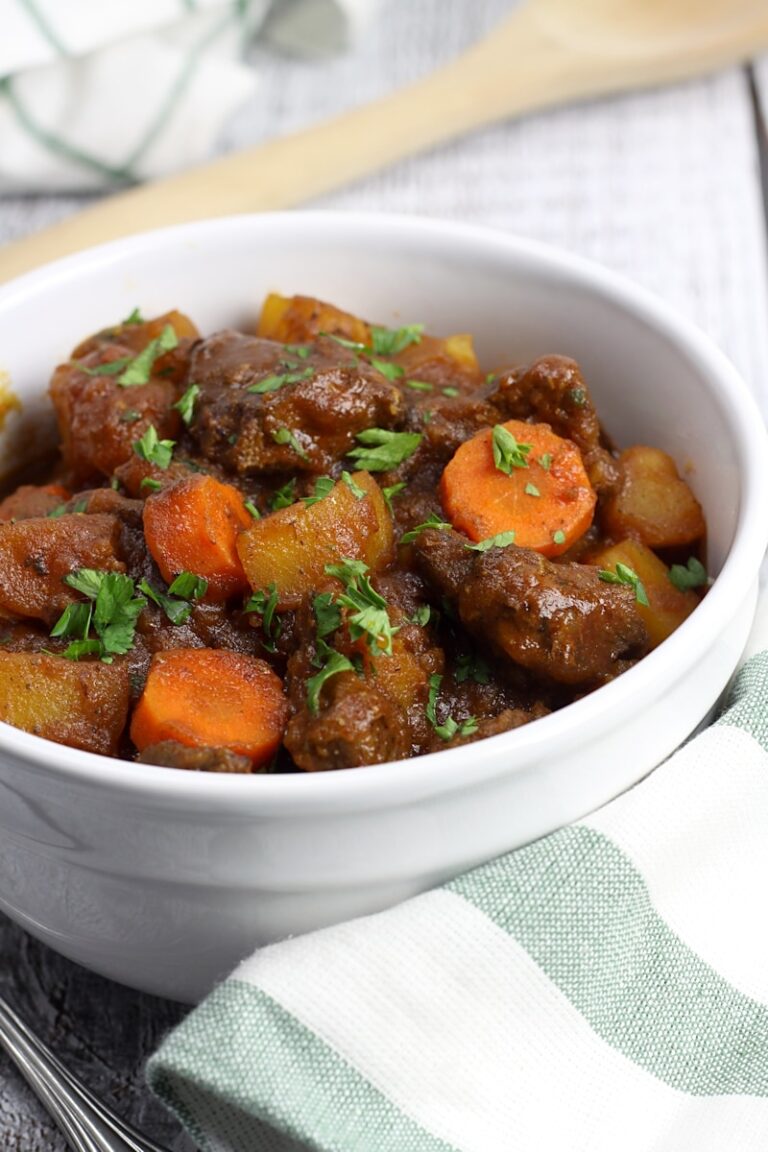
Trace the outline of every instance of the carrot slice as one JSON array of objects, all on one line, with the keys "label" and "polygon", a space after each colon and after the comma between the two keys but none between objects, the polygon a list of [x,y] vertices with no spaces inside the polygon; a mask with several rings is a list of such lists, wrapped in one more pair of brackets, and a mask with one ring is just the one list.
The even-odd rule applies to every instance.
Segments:
[{"label": "carrot slice", "polygon": [[[486,428],[461,445],[443,472],[440,489],[444,511],[454,527],[477,542],[513,530],[515,544],[533,549],[548,557],[559,556],[587,531],[591,523],[597,497],[589,482],[579,450],[572,442],[557,436],[547,424],[530,424],[511,419],[495,429]],[[509,471],[501,470],[494,459],[494,440],[502,450],[515,442],[523,447],[516,453],[507,451],[500,461]]]},{"label": "carrot slice", "polygon": [[265,662],[257,658],[227,650],[178,648],[155,653],[144,690],[134,712],[130,730],[131,740],[140,751],[163,740],[174,740],[189,747],[207,746],[227,749],[250,758],[256,768],[265,764],[278,749],[287,720],[288,708],[280,679]]},{"label": "carrot slice", "polygon": [[159,491],[146,500],[143,514],[145,538],[150,552],[168,584],[181,572],[190,571],[208,580],[207,600],[221,601],[247,590],[248,582],[237,552],[236,541],[240,532],[252,523],[252,518],[245,507],[243,499],[237,490],[208,476],[195,475]]}]

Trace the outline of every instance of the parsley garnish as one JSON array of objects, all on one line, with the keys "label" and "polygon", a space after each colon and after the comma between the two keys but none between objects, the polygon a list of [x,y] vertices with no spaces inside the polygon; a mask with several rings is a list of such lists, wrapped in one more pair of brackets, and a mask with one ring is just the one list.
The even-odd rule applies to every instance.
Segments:
[{"label": "parsley garnish", "polygon": [[478,720],[474,717],[468,717],[460,725],[449,714],[443,724],[438,724],[436,712],[437,701],[443,677],[437,673],[430,676],[429,683],[428,701],[425,710],[427,718],[438,736],[445,741],[451,740],[455,735],[466,736],[474,734],[478,728]]},{"label": "parsley garnish", "polygon": [[358,500],[365,498],[367,494],[364,489],[359,486],[353,479],[351,474],[347,471],[342,471],[341,476],[342,481],[350,490]]},{"label": "parsley garnish", "polygon": [[286,351],[291,355],[303,360],[309,357],[311,350],[310,344],[286,344],[285,347]]},{"label": "parsley garnish", "polygon": [[613,584],[623,584],[631,586],[634,590],[636,602],[641,605],[649,607],[649,601],[643,584],[632,568],[619,562],[615,567],[615,572],[603,569],[598,570],[598,576],[601,581]]},{"label": "parsley garnish", "polygon": [[297,455],[304,460],[308,460],[307,454],[302,447],[293,431],[285,427],[282,427],[271,432],[272,438],[276,444],[283,446],[290,446]]},{"label": "parsley garnish", "polygon": [[139,325],[144,323],[144,319],[138,307],[134,307],[130,314],[125,319],[121,321],[121,326]]},{"label": "parsley garnish", "polygon": [[252,501],[245,501],[244,506],[253,518],[257,520],[261,518],[261,514],[259,510]]},{"label": "parsley garnish", "polygon": [[190,601],[202,598],[207,590],[209,581],[190,572],[183,572],[171,583],[167,595],[155,589],[144,578],[139,585],[139,590],[143,593],[163,610],[173,625],[180,625],[186,622],[193,610]]},{"label": "parsley garnish", "polygon": [[341,626],[342,619],[341,610],[334,598],[333,593],[328,592],[317,594],[313,599],[313,609],[317,625],[316,634],[319,641]]},{"label": "parsley garnish", "polygon": [[348,455],[357,461],[360,467],[371,472],[390,470],[409,458],[417,449],[422,439],[422,435],[418,433],[400,433],[378,428],[371,428],[357,434],[356,438],[362,446],[351,450]]},{"label": "parsley garnish", "polygon": [[538,462],[542,468],[546,471],[550,470],[553,458],[551,453],[545,453],[538,458]]},{"label": "parsley garnish", "polygon": [[173,408],[178,410],[184,423],[187,427],[191,424],[193,417],[195,404],[200,392],[199,386],[194,382],[187,389],[178,401],[173,404]]},{"label": "parsley garnish", "polygon": [[447,386],[442,388],[442,392],[446,397],[453,398],[458,397],[461,391],[457,388],[452,386]]},{"label": "parsley garnish", "polygon": [[174,447],[176,442],[172,440],[159,440],[154,425],[150,425],[140,440],[134,442],[133,449],[139,457],[163,470],[167,469],[171,462]]},{"label": "parsley garnish", "polygon": [[311,713],[315,715],[319,712],[319,698],[322,688],[327,681],[339,673],[345,671],[354,671],[354,666],[348,658],[335,650],[331,650],[327,661],[322,669],[315,675],[308,679],[306,684],[307,692],[307,704]]},{"label": "parsley garnish", "polygon": [[248,387],[246,391],[257,394],[265,394],[277,391],[285,385],[296,383],[309,378],[314,373],[314,369],[308,367],[299,371],[292,371],[280,374],[270,374],[257,383]]},{"label": "parsley garnish", "polygon": [[126,368],[131,362],[132,358],[128,356],[125,356],[90,367],[80,362],[76,361],[72,362],[72,366],[78,369],[90,377],[107,377],[116,376]]},{"label": "parsley garnish", "polygon": [[405,383],[407,387],[415,391],[426,392],[432,391],[434,387],[431,382],[415,379],[407,379]]},{"label": "parsley garnish", "polygon": [[454,679],[458,684],[470,679],[479,684],[488,684],[490,671],[487,663],[483,658],[473,653],[465,651],[458,654],[456,667],[454,673]]},{"label": "parsley garnish", "polygon": [[119,418],[121,422],[130,424],[136,422],[141,418],[141,414],[137,411],[132,409],[126,409],[121,413]]},{"label": "parsley garnish", "polygon": [[274,511],[290,506],[296,502],[296,497],[295,492],[297,479],[293,478],[275,492],[270,503],[271,510]]},{"label": "parsley garnish", "polygon": [[347,620],[350,636],[353,640],[364,638],[374,656],[392,654],[392,638],[397,629],[393,629],[388,615],[386,601],[372,586],[367,576],[368,567],[364,562],[344,557],[339,564],[325,565],[324,572],[340,580],[345,586],[344,592],[336,598],[336,602],[350,611]]},{"label": "parsley garnish", "polygon": [[411,618],[411,623],[424,627],[428,624],[432,613],[431,605],[421,605],[416,610],[414,614]]},{"label": "parsley garnish", "polygon": [[140,488],[147,488],[153,491],[159,491],[163,486],[161,482],[151,477],[144,477],[140,484]]},{"label": "parsley garnish", "polygon": [[394,356],[401,352],[406,348],[421,341],[424,328],[424,324],[412,324],[396,329],[389,329],[385,327],[375,326],[370,326],[371,338],[371,350],[375,355]]},{"label": "parsley garnish", "polygon": [[431,515],[428,519],[402,535],[399,542],[401,544],[406,544],[412,542],[423,531],[429,529],[433,529],[441,531],[446,531],[452,529],[452,524],[448,522],[442,521],[437,515]]},{"label": "parsley garnish", "polygon": [[371,362],[372,366],[390,381],[393,381],[403,377],[405,373],[403,367],[397,364],[375,358],[371,358]]},{"label": "parsley garnish", "polygon": [[587,398],[585,389],[578,387],[570,390],[569,395],[573,403],[577,407],[584,407],[586,404]]},{"label": "parsley garnish", "polygon": [[467,544],[464,546],[470,550],[482,553],[494,547],[505,548],[515,542],[515,531],[509,531],[500,533],[474,544]]},{"label": "parsley garnish", "polygon": [[325,337],[330,339],[347,349],[357,352],[364,352],[368,350],[366,344],[359,342],[350,340],[335,334],[328,332],[320,332],[319,336]]},{"label": "parsley garnish", "polygon": [[512,433],[502,425],[495,425],[492,432],[492,446],[494,463],[497,469],[508,475],[512,473],[512,468],[528,468],[528,463],[527,457],[533,445],[518,442]]},{"label": "parsley garnish", "polygon": [[[81,569],[64,576],[64,583],[85,595],[91,603],[69,605],[52,629],[51,636],[79,636],[62,654],[66,658],[76,660],[85,655],[98,654],[103,662],[110,663],[114,655],[123,655],[133,646],[136,621],[146,603],[145,598],[136,596],[134,580],[124,574],[85,569]],[[96,638],[87,638],[91,626],[96,633]]]},{"label": "parsley garnish", "polygon": [[282,625],[279,619],[275,619],[278,597],[276,585],[273,581],[266,590],[260,590],[254,593],[245,606],[244,612],[249,613],[254,612],[262,617],[262,624],[265,637],[264,646],[268,652],[276,652],[275,641],[281,635]]},{"label": "parsley garnish", "polygon": [[311,506],[323,499],[332,491],[335,486],[333,479],[329,476],[325,475],[319,477],[315,480],[313,493],[309,496],[302,498],[302,502],[308,506]]},{"label": "parsley garnish", "polygon": [[134,358],[129,361],[124,370],[117,380],[118,384],[125,387],[146,384],[149,380],[156,360],[165,353],[172,350],[178,346],[178,338],[175,331],[171,325],[167,323],[158,337],[154,339]]},{"label": "parsley garnish", "polygon": [[565,534],[563,530],[556,530],[553,534],[552,538],[554,543],[558,545],[562,545],[566,542],[566,538]]},{"label": "parsley garnish", "polygon": [[525,485],[524,493],[528,495],[535,497],[540,497],[541,493],[537,486],[530,482]]},{"label": "parsley garnish", "polygon": [[704,586],[708,583],[708,575],[704,566],[696,557],[690,556],[685,566],[678,564],[673,564],[670,569],[668,575],[670,581],[680,592]]},{"label": "parsley garnish", "polygon": [[391,514],[393,512],[392,503],[393,497],[403,490],[406,486],[406,482],[399,482],[393,485],[380,489]]}]

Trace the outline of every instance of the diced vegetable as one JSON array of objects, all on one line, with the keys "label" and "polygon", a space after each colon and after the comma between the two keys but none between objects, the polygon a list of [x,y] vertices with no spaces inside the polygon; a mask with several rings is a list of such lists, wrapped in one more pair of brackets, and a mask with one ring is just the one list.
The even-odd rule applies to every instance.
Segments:
[{"label": "diced vegetable", "polygon": [[111,665],[99,662],[77,663],[44,653],[0,651],[0,720],[38,736],[77,748],[106,755],[116,755],[127,716],[130,692],[129,669],[123,661],[115,660]]},{"label": "diced vegetable", "polygon": [[84,568],[123,573],[125,566],[118,558],[120,529],[117,517],[106,513],[89,515],[68,514],[58,517],[38,518],[0,524],[0,615],[38,619],[52,625],[65,607],[78,596],[63,583],[64,577],[73,571]]},{"label": "diced vegetable", "polygon": [[131,725],[131,738],[139,751],[169,739],[187,746],[222,748],[250,758],[255,767],[265,765],[277,751],[287,720],[288,708],[280,679],[263,660],[222,649],[187,649],[179,648],[157,653],[153,658],[144,691],[135,709]]},{"label": "diced vegetable", "polygon": [[627,539],[589,558],[591,562],[603,570],[614,571],[617,565],[624,565],[637,575],[646,593],[649,605],[637,604],[637,610],[646,625],[652,647],[656,646],[669,636],[697,606],[699,599],[693,592],[677,590],[669,578],[669,569],[649,548],[637,541]]},{"label": "diced vegetable", "polygon": [[242,497],[235,488],[207,476],[193,475],[149,496],[144,506],[144,528],[147,546],[168,585],[182,572],[191,570],[208,581],[206,600],[222,601],[247,590],[248,583],[236,546],[239,534],[254,522]]},{"label": "diced vegetable", "polygon": [[333,334],[356,343],[367,344],[370,339],[370,329],[364,321],[334,306],[313,298],[301,296],[285,297],[274,293],[267,296],[263,306],[257,330],[257,336],[285,343],[298,343],[315,339],[322,333]]},{"label": "diced vegetable", "polygon": [[534,549],[549,558],[564,552],[587,531],[591,523],[597,497],[589,482],[579,450],[572,442],[558,437],[547,424],[529,424],[514,420],[482,431],[461,445],[443,472],[440,487],[443,509],[454,527],[477,542],[511,532],[517,545]]},{"label": "diced vegetable", "polygon": [[617,494],[607,502],[604,511],[604,523],[607,533],[617,539],[632,537],[654,549],[691,544],[701,539],[706,531],[701,507],[688,486],[679,476],[674,460],[661,450],[644,446],[635,446],[624,451],[619,457],[624,479]]},{"label": "diced vegetable", "polygon": [[357,472],[351,475],[353,486],[363,493],[361,498],[347,482],[339,481],[327,496],[310,505],[299,502],[254,522],[238,539],[237,548],[254,592],[275,585],[280,609],[294,607],[311,591],[326,582],[325,565],[336,562],[342,557],[364,560],[373,572],[384,566],[392,556],[393,534],[391,515],[378,485],[367,472]]}]

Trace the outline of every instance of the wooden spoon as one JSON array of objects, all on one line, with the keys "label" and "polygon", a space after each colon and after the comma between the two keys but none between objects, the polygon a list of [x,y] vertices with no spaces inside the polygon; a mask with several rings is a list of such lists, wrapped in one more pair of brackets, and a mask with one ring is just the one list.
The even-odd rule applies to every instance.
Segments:
[{"label": "wooden spoon", "polygon": [[317,196],[428,147],[487,124],[566,101],[686,79],[750,58],[768,45],[768,3],[764,0],[528,0],[488,36],[451,62],[415,84],[308,129],[110,197],[56,225],[0,250],[0,281],[90,245],[151,228],[212,216],[289,207]]}]

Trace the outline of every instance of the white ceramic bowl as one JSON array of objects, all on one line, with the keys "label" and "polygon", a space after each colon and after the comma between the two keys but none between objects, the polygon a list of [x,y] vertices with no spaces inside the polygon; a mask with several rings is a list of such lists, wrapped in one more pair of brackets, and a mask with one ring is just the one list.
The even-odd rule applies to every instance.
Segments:
[{"label": "white ceramic bowl", "polygon": [[208,334],[222,325],[250,325],[267,290],[314,294],[384,323],[422,321],[435,332],[472,331],[483,364],[526,360],[547,352],[564,352],[581,362],[604,423],[620,445],[645,442],[667,449],[686,470],[709,520],[709,566],[718,577],[704,602],[670,639],[626,674],[577,703],[521,729],[473,745],[409,761],[344,772],[265,777],[203,775],[112,760],[62,747],[0,724],[0,906],[29,931],[72,959],[128,985],[180,999],[194,1000],[257,944],[380,909],[582,815],[627,788],[676,747],[710,711],[734,669],[750,627],[768,523],[759,505],[766,489],[766,440],[759,414],[734,369],[705,337],[644,291],[580,259],[499,233],[451,224],[385,216],[300,213],[227,219],[148,234],[80,254],[32,274],[0,290],[0,360],[24,406],[22,417],[8,419],[0,460],[29,449],[51,371],[84,334],[108,325],[139,304],[146,315],[179,306]]}]

